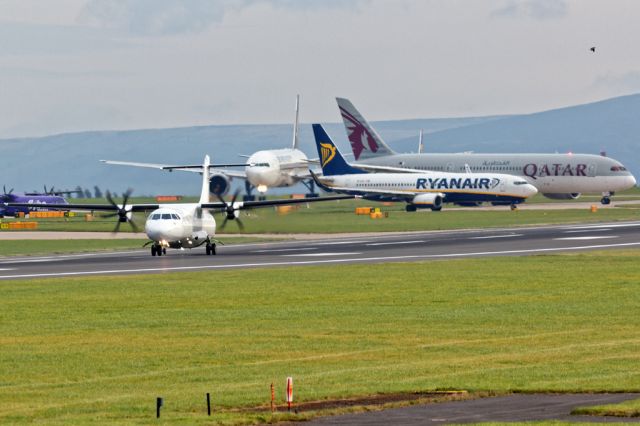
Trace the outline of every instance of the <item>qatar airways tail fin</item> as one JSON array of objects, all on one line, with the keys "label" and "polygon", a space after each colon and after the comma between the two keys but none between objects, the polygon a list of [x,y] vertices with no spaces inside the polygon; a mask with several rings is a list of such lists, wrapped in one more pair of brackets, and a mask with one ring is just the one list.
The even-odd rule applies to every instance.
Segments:
[{"label": "qatar airways tail fin", "polygon": [[356,160],[364,159],[395,154],[395,152],[389,147],[369,124],[349,100],[345,98],[336,98],[341,115],[343,119],[348,138],[351,144],[352,150]]}]

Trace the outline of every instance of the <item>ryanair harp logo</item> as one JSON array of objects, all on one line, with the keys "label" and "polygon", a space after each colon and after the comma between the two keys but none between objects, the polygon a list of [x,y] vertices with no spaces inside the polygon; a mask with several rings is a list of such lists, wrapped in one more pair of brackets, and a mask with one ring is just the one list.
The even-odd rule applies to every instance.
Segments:
[{"label": "ryanair harp logo", "polygon": [[320,143],[321,149],[321,155],[322,167],[326,166],[335,156],[336,154],[336,147],[333,145],[329,143]]}]

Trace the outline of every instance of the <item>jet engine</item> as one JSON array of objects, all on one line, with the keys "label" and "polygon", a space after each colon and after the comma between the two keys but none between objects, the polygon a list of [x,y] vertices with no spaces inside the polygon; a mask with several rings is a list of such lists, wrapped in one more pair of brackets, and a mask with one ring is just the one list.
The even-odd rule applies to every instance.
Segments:
[{"label": "jet engine", "polygon": [[407,211],[414,211],[418,208],[430,208],[433,210],[439,210],[442,208],[443,200],[443,195],[439,193],[428,193],[426,194],[420,194],[415,196],[412,201],[407,207]]},{"label": "jet engine", "polygon": [[210,193],[215,194],[222,196],[227,194],[230,188],[230,180],[225,175],[219,174],[213,174],[210,179],[209,189]]},{"label": "jet engine", "polygon": [[582,194],[578,193],[543,193],[543,194],[546,198],[558,200],[565,200],[576,199]]}]

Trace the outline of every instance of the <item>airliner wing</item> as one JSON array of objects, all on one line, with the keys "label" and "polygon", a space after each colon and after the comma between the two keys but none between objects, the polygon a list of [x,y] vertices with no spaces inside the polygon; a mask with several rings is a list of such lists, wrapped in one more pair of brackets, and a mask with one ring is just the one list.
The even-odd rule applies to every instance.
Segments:
[{"label": "airliner wing", "polygon": [[[160,170],[170,171],[170,172],[175,170],[198,173],[202,173],[202,165],[175,165],[152,163],[147,163],[131,162],[107,160],[100,160],[100,162],[107,164],[133,167],[150,168]],[[223,169],[217,171],[232,178],[246,179],[246,173],[243,171],[235,171]],[[230,163],[228,164],[214,164],[210,165],[211,168],[230,167],[244,167],[248,165],[253,165],[255,164],[239,163],[236,164]]]}]

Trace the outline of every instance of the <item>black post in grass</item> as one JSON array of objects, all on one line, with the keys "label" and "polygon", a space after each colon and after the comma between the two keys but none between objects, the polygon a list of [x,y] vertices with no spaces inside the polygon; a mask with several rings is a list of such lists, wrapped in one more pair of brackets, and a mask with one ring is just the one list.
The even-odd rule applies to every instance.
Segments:
[{"label": "black post in grass", "polygon": [[206,393],[207,411],[208,416],[211,416],[211,408],[210,397],[210,393]]},{"label": "black post in grass", "polygon": [[160,416],[160,412],[161,408],[163,405],[163,398],[161,397],[157,397],[156,402],[156,417],[159,418]]}]

